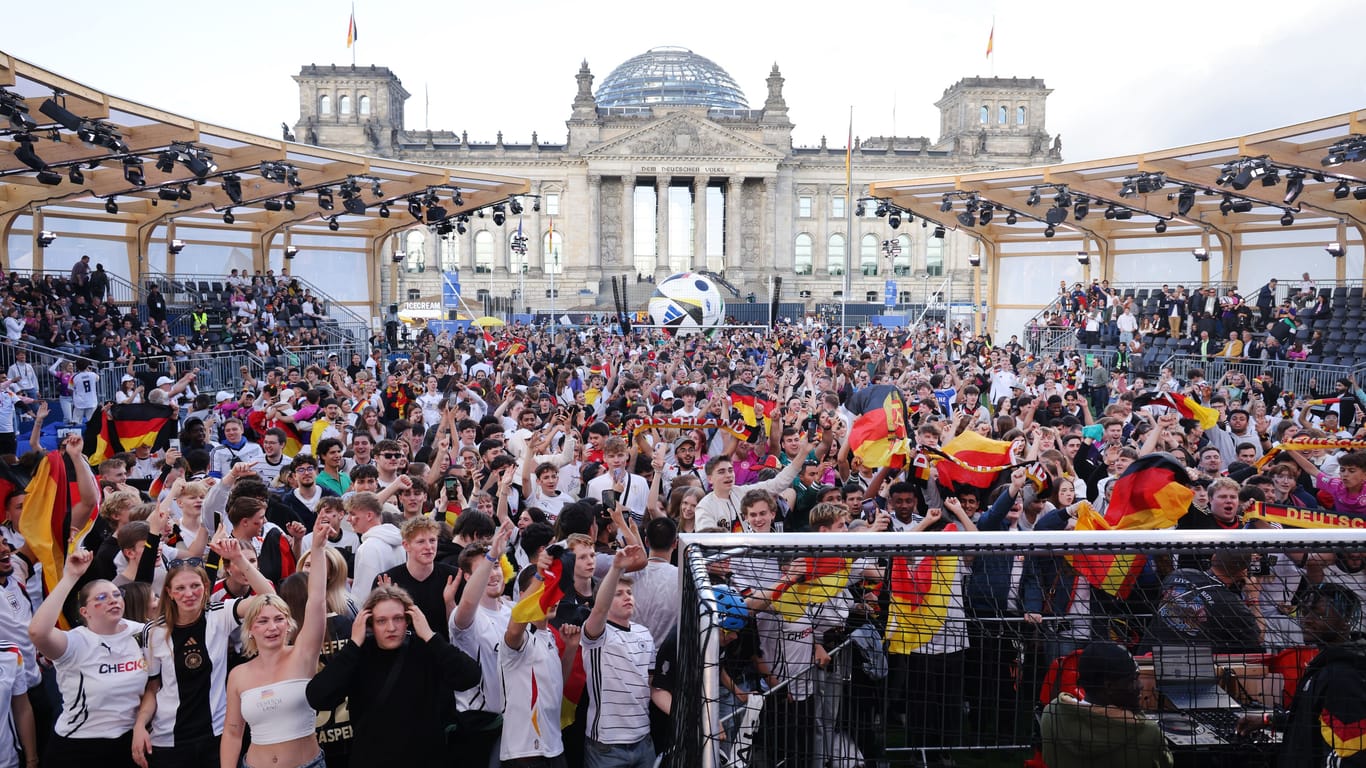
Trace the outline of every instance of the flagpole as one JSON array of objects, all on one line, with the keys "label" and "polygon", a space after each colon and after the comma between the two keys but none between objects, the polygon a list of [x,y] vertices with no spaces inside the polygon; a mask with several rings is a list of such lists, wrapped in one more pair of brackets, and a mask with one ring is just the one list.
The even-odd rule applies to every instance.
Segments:
[{"label": "flagpole", "polygon": [[847,321],[847,304],[850,287],[850,280],[852,245],[855,241],[855,235],[854,231],[855,221],[854,211],[856,206],[853,196],[852,179],[852,157],[853,135],[852,131],[853,109],[851,104],[846,151],[846,205],[847,229],[842,280],[843,287],[841,295],[841,329],[845,328]]},{"label": "flagpole", "polygon": [[[358,36],[354,36],[351,42],[352,62],[352,67],[354,68],[356,64],[356,49],[358,45]],[[351,10],[351,23],[352,31],[355,32],[354,15],[354,3],[352,3]]]}]

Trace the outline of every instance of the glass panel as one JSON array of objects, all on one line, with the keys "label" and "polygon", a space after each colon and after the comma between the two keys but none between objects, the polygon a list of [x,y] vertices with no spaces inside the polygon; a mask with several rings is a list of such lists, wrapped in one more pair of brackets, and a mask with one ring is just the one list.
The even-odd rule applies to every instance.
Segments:
[{"label": "glass panel", "polygon": [[488,273],[492,271],[493,265],[493,234],[485,229],[475,234],[474,243],[476,273]]},{"label": "glass panel", "polygon": [[460,237],[454,233],[441,238],[440,244],[442,272],[448,272],[457,271],[460,267]]},{"label": "glass panel", "polygon": [[338,100],[339,115],[349,115],[351,112],[351,106],[350,97],[346,95],[341,95]]},{"label": "glass panel", "polygon": [[369,115],[371,112],[371,98],[367,95],[363,95],[359,97],[359,111],[361,115]]},{"label": "glass panel", "polygon": [[998,123],[1004,125],[1007,121],[1007,108],[1004,106],[1000,106],[998,109]]},{"label": "glass panel", "polygon": [[829,237],[827,249],[827,269],[829,275],[843,275],[846,263],[845,258],[845,239],[843,235],[836,233]]},{"label": "glass panel", "polygon": [[672,273],[687,271],[691,266],[691,258],[693,250],[693,235],[694,219],[692,190],[688,187],[672,186],[668,190],[669,212],[669,267]]},{"label": "glass panel", "polygon": [[1026,107],[1021,106],[1016,109],[1016,125],[1024,125],[1026,122]]},{"label": "glass panel", "polygon": [[557,192],[544,195],[544,202],[545,212],[551,216],[556,216],[560,215],[560,196]]},{"label": "glass panel", "polygon": [[907,234],[897,236],[896,241],[899,251],[893,258],[894,274],[900,276],[909,275],[911,272],[911,265],[912,261],[911,252],[911,239]]},{"label": "glass panel", "polygon": [[813,199],[809,196],[799,196],[798,201],[798,216],[802,218],[810,218],[812,215],[812,207]]},{"label": "glass panel", "polygon": [[845,208],[845,203],[846,199],[844,195],[836,195],[831,198],[830,218],[843,220],[847,215]]},{"label": "glass panel", "polygon": [[989,119],[989,108],[984,105],[980,109],[979,117],[979,121],[982,125],[988,123]]},{"label": "glass panel", "polygon": [[864,276],[876,276],[878,272],[878,258],[879,242],[876,235],[870,233],[863,236],[860,247],[860,270]]},{"label": "glass panel", "polygon": [[706,252],[708,269],[715,272],[721,272],[724,268],[724,190],[719,187],[708,187],[706,193],[707,215],[707,248]]},{"label": "glass panel", "polygon": [[546,272],[552,274],[561,274],[563,270],[563,235],[558,230],[552,233],[548,231],[543,238],[543,252]]},{"label": "glass panel", "polygon": [[635,242],[634,254],[634,266],[638,274],[653,274],[656,258],[656,190],[654,185],[637,185],[635,192],[634,238]]},{"label": "glass panel", "polygon": [[419,229],[409,231],[405,236],[404,247],[406,254],[405,267],[408,272],[423,272],[425,268],[426,257],[425,244],[425,232]]},{"label": "glass panel", "polygon": [[331,100],[329,95],[323,94],[319,99],[319,113],[322,115],[331,115]]},{"label": "glass panel", "polygon": [[943,239],[935,237],[927,237],[926,256],[926,271],[929,276],[941,276],[943,273]]},{"label": "glass panel", "polygon": [[797,275],[811,275],[813,270],[812,254],[813,248],[813,242],[810,235],[803,233],[796,237],[794,245],[794,270]]}]

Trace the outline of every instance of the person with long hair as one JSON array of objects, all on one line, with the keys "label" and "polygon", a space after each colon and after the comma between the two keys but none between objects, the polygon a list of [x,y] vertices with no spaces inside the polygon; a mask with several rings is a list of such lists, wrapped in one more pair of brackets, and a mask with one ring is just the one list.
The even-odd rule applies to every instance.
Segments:
[{"label": "person with long hair", "polygon": [[82,624],[66,632],[57,628],[64,603],[93,561],[94,553],[79,548],[68,557],[60,579],[34,616],[27,631],[37,650],[53,661],[63,707],[41,761],[48,766],[90,765],[132,767],[131,749],[136,706],[146,686],[148,673],[136,638],[142,626],[125,618],[123,595],[110,580],[89,580],[78,592],[76,605]]},{"label": "person with long hair", "polygon": [[[195,561],[173,561],[167,571],[160,598],[159,617],[144,627],[141,638],[149,676],[135,720],[132,743],[133,760],[142,768],[219,767],[219,743],[226,711],[226,688],[229,638],[241,622],[245,603],[234,598],[210,605],[211,581],[202,566]],[[243,574],[256,594],[274,594],[274,587],[247,558],[236,539],[225,538],[210,547]]]},{"label": "person with long hair", "polygon": [[331,525],[325,518],[316,521],[310,550],[314,561],[308,577],[308,597],[301,624],[296,625],[288,604],[276,594],[259,594],[248,599],[244,613],[243,651],[250,660],[233,670],[227,680],[226,702],[227,706],[219,752],[221,765],[231,764],[241,752],[244,728],[251,725],[251,742],[242,760],[244,766],[274,766],[312,768],[326,765],[315,731],[317,714],[308,703],[304,689],[315,674],[322,645],[327,609],[326,604],[327,560],[319,552],[325,548]]}]

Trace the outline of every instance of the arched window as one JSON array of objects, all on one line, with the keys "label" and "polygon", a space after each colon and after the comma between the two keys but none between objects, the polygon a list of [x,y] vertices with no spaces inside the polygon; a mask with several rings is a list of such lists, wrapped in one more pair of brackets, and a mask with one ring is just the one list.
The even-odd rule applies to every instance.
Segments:
[{"label": "arched window", "polygon": [[358,100],[359,112],[362,116],[371,114],[371,98],[367,95],[361,95]]},{"label": "arched window", "polygon": [[332,111],[331,100],[330,95],[324,94],[319,97],[319,115],[330,115]]},{"label": "arched window", "polygon": [[460,270],[460,245],[461,237],[453,233],[440,238],[439,243],[441,268],[443,272],[452,272]]},{"label": "arched window", "polygon": [[878,272],[878,257],[879,243],[877,235],[870,233],[864,235],[860,244],[860,271],[865,276],[876,276]]},{"label": "arched window", "polygon": [[794,273],[800,275],[810,275],[813,271],[813,241],[810,235],[803,233],[796,237],[794,245]]},{"label": "arched window", "polygon": [[351,106],[350,97],[347,95],[340,95],[338,101],[338,110],[340,115],[347,115],[351,114]]},{"label": "arched window", "polygon": [[1008,111],[1006,106],[1003,105],[998,108],[998,123],[1002,125],[1007,124],[1007,119]]},{"label": "arched window", "polygon": [[426,261],[425,242],[425,231],[418,229],[408,231],[404,238],[406,255],[405,267],[408,272],[425,272]]},{"label": "arched window", "polygon": [[1016,125],[1026,125],[1026,109],[1023,105],[1016,108]]},{"label": "arched window", "polygon": [[487,274],[493,271],[493,234],[486,229],[475,234],[474,240],[475,262],[475,272]]},{"label": "arched window", "polygon": [[894,256],[893,262],[894,274],[900,276],[910,275],[911,271],[911,239],[907,234],[902,234],[895,238],[900,251]]},{"label": "arched window", "polygon": [[943,272],[943,239],[936,237],[927,237],[926,254],[926,272],[930,277],[942,276]]},{"label": "arched window", "polygon": [[982,124],[987,124],[989,120],[989,106],[983,105],[980,109],[979,118],[979,122]]},{"label": "arched window", "polygon": [[546,273],[562,274],[563,270],[564,250],[564,239],[562,233],[558,231],[552,232],[547,231],[543,237],[543,255],[544,269]]},{"label": "arched window", "polygon": [[828,240],[827,255],[828,275],[843,275],[846,267],[846,258],[845,239],[843,234],[831,234]]}]

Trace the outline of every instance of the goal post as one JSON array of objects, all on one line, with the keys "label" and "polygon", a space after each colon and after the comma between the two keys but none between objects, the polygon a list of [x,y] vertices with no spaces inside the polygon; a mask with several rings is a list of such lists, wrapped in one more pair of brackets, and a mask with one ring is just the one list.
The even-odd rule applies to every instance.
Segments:
[{"label": "goal post", "polygon": [[[1138,666],[1136,717],[1158,723],[1172,749],[1270,752],[1276,748],[1276,736],[1236,742],[1224,721],[1204,723],[1206,695],[1237,713],[1282,707],[1324,630],[1306,625],[1309,601],[1336,583],[1359,600],[1366,585],[1366,530],[1239,529],[1226,531],[1002,532],[687,534],[680,537],[682,610],[679,621],[671,764],[722,768],[829,765],[837,768],[950,758],[957,752],[993,750],[1026,754],[1041,747],[1040,715],[1059,694],[1076,693],[1079,656],[1096,641],[1114,641],[1131,654]],[[743,630],[722,630],[722,619],[735,620],[737,595],[746,604]],[[1350,618],[1353,630],[1363,630],[1359,608]]]}]

